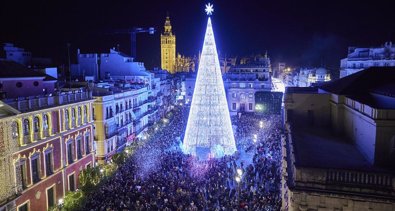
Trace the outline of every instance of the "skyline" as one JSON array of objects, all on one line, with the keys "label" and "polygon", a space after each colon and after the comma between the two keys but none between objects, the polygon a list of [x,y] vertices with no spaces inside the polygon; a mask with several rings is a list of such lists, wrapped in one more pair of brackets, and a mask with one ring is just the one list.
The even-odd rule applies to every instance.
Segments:
[{"label": "skyline", "polygon": [[241,56],[268,52],[274,64],[280,60],[294,66],[324,66],[338,71],[341,58],[346,57],[348,46],[370,47],[383,45],[386,41],[395,41],[395,15],[390,9],[395,7],[393,2],[382,0],[373,5],[366,2],[346,1],[316,2],[312,1],[296,2],[289,1],[273,2],[248,1],[241,4],[237,1],[201,1],[185,2],[178,0],[169,2],[155,1],[142,2],[124,1],[109,5],[104,1],[88,1],[48,2],[44,0],[33,3],[27,2],[24,7],[20,7],[20,2],[7,2],[1,9],[0,17],[4,20],[3,29],[0,33],[0,42],[11,42],[32,52],[34,56],[52,57],[57,63],[65,63],[67,54],[67,43],[71,43],[71,51],[74,56],[78,47],[83,52],[105,52],[119,44],[121,52],[130,53],[130,40],[128,35],[112,35],[111,31],[136,27],[155,27],[156,31],[155,35],[141,34],[137,35],[137,60],[145,63],[148,69],[160,66],[160,37],[167,12],[169,13],[174,32],[177,37],[177,52],[189,56],[197,55],[203,38],[205,21],[204,4],[210,2],[214,4],[213,24],[217,26],[215,30],[219,54],[229,56]]}]

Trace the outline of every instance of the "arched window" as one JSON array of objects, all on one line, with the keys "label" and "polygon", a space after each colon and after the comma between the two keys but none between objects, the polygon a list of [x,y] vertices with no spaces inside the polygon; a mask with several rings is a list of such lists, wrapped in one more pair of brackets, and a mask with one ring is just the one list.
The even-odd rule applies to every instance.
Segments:
[{"label": "arched window", "polygon": [[49,125],[49,123],[48,114],[44,114],[43,117],[43,129],[46,130],[48,129]]},{"label": "arched window", "polygon": [[44,114],[43,117],[43,136],[47,137],[48,135],[49,137],[49,129],[48,131],[49,127],[49,119],[48,114]]},{"label": "arched window", "polygon": [[85,104],[84,109],[84,122],[86,123],[88,118],[87,107]]},{"label": "arched window", "polygon": [[87,132],[85,134],[85,153],[88,154],[90,153],[90,134],[91,133]]},{"label": "arched window", "polygon": [[75,108],[72,108],[72,120],[75,120],[76,115],[75,110]]},{"label": "arched window", "polygon": [[75,108],[72,108],[71,113],[71,122],[73,128],[75,125],[76,116],[76,112]]},{"label": "arched window", "polygon": [[12,132],[12,137],[14,140],[18,138],[19,136],[19,130],[18,126],[19,126],[17,122],[13,122],[11,126]]},{"label": "arched window", "polygon": [[119,106],[120,105],[116,104],[116,114],[120,113],[119,112]]},{"label": "arched window", "polygon": [[78,107],[78,124],[81,124],[82,122],[82,111],[81,107]]},{"label": "arched window", "polygon": [[23,124],[23,131],[25,136],[28,136],[30,133],[30,123],[28,119],[24,119]]},{"label": "arched window", "polygon": [[34,129],[34,133],[38,133],[40,129],[40,124],[39,119],[36,115],[36,117],[34,117],[33,122]]},{"label": "arched window", "polygon": [[128,103],[129,102],[125,101],[125,109],[128,109]]},{"label": "arched window", "polygon": [[65,111],[65,121],[66,129],[69,129],[70,119],[69,112],[67,108]]}]

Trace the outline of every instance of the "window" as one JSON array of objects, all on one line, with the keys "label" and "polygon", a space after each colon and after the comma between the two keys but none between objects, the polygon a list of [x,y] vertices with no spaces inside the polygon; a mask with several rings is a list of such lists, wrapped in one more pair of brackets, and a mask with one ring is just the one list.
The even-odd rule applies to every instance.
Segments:
[{"label": "window", "polygon": [[73,147],[72,140],[70,140],[67,144],[67,152],[68,164],[72,164],[73,162]]},{"label": "window", "polygon": [[249,110],[252,111],[253,109],[253,104],[251,103],[249,103]]},{"label": "window", "polygon": [[19,163],[19,165],[16,165],[16,172],[19,173],[20,173],[20,177],[21,181],[20,180],[22,187],[22,189],[26,189],[27,185],[27,176],[26,169],[27,171],[26,164],[25,160],[20,160]]},{"label": "window", "polygon": [[71,113],[72,111],[71,115],[72,113],[72,119],[71,120],[72,122],[71,123],[73,128],[75,126],[76,112],[75,108],[72,108]]},{"label": "window", "polygon": [[11,126],[12,133],[12,137],[13,139],[17,139],[19,135],[19,131],[18,124],[17,122],[13,122]]},{"label": "window", "polygon": [[232,93],[232,97],[235,98],[237,97],[237,93]]},{"label": "window", "polygon": [[90,152],[90,143],[89,145],[90,141],[90,136],[88,131],[85,135],[85,150],[86,154],[89,154]]},{"label": "window", "polygon": [[40,181],[39,170],[39,155],[35,156],[35,157],[31,159],[31,164],[32,178],[33,184],[34,184]]},{"label": "window", "polygon": [[232,110],[236,110],[236,103],[232,103]]},{"label": "window", "polygon": [[82,111],[81,107],[78,107],[78,122],[79,126],[82,122],[81,119],[82,121]]},{"label": "window", "polygon": [[68,109],[66,109],[65,112],[65,123],[66,129],[70,129],[69,128],[70,120],[69,122],[70,118]]},{"label": "window", "polygon": [[45,136],[49,136],[49,130],[48,132],[49,125],[48,114],[44,114],[43,117],[43,135]]},{"label": "window", "polygon": [[82,158],[82,146],[83,148],[81,137],[78,137],[77,140],[77,145],[76,143],[77,149],[77,158],[80,159]]},{"label": "window", "polygon": [[30,124],[28,119],[25,119],[23,123],[23,128],[24,132],[23,130],[25,136],[28,136],[30,133],[30,125],[28,124]]},{"label": "window", "polygon": [[33,122],[34,129],[34,133],[38,133],[40,129],[39,119],[36,115],[36,117],[34,117]]},{"label": "window", "polygon": [[53,152],[54,151],[50,150],[45,153],[45,162],[46,172],[46,176],[49,176],[53,174]]},{"label": "window", "polygon": [[29,211],[29,206],[27,205],[29,205],[27,201],[26,203],[22,205],[19,207],[18,206],[18,211]]},{"label": "window", "polygon": [[88,122],[87,121],[88,115],[87,110],[87,106],[84,106],[84,123]]},{"label": "window", "polygon": [[55,206],[55,197],[54,186],[50,187],[52,188],[47,189],[47,208],[48,210],[53,207]]},{"label": "window", "polygon": [[69,191],[75,191],[75,183],[74,174],[72,174],[68,176],[69,187]]}]

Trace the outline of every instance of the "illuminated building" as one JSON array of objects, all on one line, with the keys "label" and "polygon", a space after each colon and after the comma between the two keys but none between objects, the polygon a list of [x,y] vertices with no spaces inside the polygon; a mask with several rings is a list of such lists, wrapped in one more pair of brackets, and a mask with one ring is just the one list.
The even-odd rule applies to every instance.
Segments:
[{"label": "illuminated building", "polygon": [[392,42],[387,42],[381,47],[369,48],[365,48],[349,47],[348,52],[347,58],[342,59],[340,63],[340,78],[344,77],[370,67],[391,66],[395,66],[395,46],[393,46]]},{"label": "illuminated building", "polygon": [[166,19],[164,27],[164,32],[161,36],[161,69],[166,70],[171,73],[175,73],[176,57],[176,38],[174,34],[172,32],[172,27],[171,25],[169,16],[167,16]]},{"label": "illuminated building", "polygon": [[1,101],[0,102],[0,160],[1,158],[0,167],[0,210],[15,210],[16,206],[16,201],[17,197],[21,194],[22,190],[20,189],[16,189],[15,186],[16,175],[15,174],[13,154],[19,150],[18,142],[13,139],[15,135],[11,129],[13,124],[15,120],[14,116],[19,112]]},{"label": "illuminated building", "polygon": [[272,91],[271,73],[271,69],[270,60],[267,56],[264,57],[258,57],[250,60],[249,62],[231,67],[229,71],[224,75],[224,81],[228,102],[230,112],[233,116],[239,112],[256,112],[255,93],[258,91]]},{"label": "illuminated building", "polygon": [[330,74],[327,72],[329,71],[324,68],[316,68],[310,69],[306,68],[304,69],[300,69],[292,78],[292,84],[287,84],[291,86],[304,87],[308,87],[314,84],[315,85],[325,82],[327,82],[331,80]]},{"label": "illuminated building", "polygon": [[[220,157],[224,155],[231,155],[236,151],[236,147],[225,93],[223,81],[221,73],[214,35],[211,22],[211,18],[209,17],[200,61],[198,70],[196,83],[194,91],[183,143],[185,153],[205,158],[209,155],[216,157]],[[205,8],[209,16],[212,11],[212,5],[208,4]]]},{"label": "illuminated building", "polygon": [[285,94],[285,121],[287,136],[282,139],[283,149],[282,176],[282,201],[284,210],[348,210],[352,211],[367,210],[394,210],[395,206],[394,196],[395,192],[395,98],[395,68],[385,67],[372,67],[335,81],[316,87],[288,87]]},{"label": "illuminated building", "polygon": [[[78,186],[78,178],[80,171],[90,166],[94,166],[93,123],[91,113],[93,100],[90,92],[83,89],[72,89],[49,93],[43,96],[41,89],[25,90],[31,96],[17,98],[3,99],[1,104],[7,104],[5,108],[12,108],[11,111],[0,117],[4,121],[9,125],[7,129],[8,133],[4,133],[10,140],[17,144],[16,149],[11,153],[13,166],[10,175],[15,174],[13,188],[19,195],[15,202],[17,210],[47,210],[51,207],[57,205],[58,200],[64,198],[66,192],[76,190]],[[0,69],[0,78],[7,78],[15,84],[19,82],[23,85],[13,89],[31,89],[27,86],[28,80],[37,80],[30,76],[32,70],[20,68],[16,68],[12,71]],[[45,75],[35,76],[44,79]],[[6,85],[11,87],[12,82]],[[37,79],[38,84],[42,82]]]},{"label": "illuminated building", "polygon": [[183,56],[181,54],[177,54],[175,65],[175,72],[187,72],[194,71],[195,69],[195,64],[192,58]]},{"label": "illuminated building", "polygon": [[148,87],[143,85],[132,85],[126,86],[126,83],[122,88],[118,88],[114,84],[104,83],[98,83],[93,91],[95,101],[93,104],[94,108],[95,140],[97,148],[96,157],[99,163],[105,163],[116,153],[123,150],[125,146],[129,145],[137,137],[147,128],[150,116],[157,111],[155,103],[156,99],[148,96]]}]

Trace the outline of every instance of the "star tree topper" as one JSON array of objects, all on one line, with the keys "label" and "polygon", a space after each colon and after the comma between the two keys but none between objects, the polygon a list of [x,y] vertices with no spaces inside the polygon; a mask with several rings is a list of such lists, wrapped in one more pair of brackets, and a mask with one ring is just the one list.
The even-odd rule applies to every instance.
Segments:
[{"label": "star tree topper", "polygon": [[211,14],[212,16],[213,10],[214,12],[213,5],[209,3],[204,6],[206,6],[205,11],[209,17]]}]

